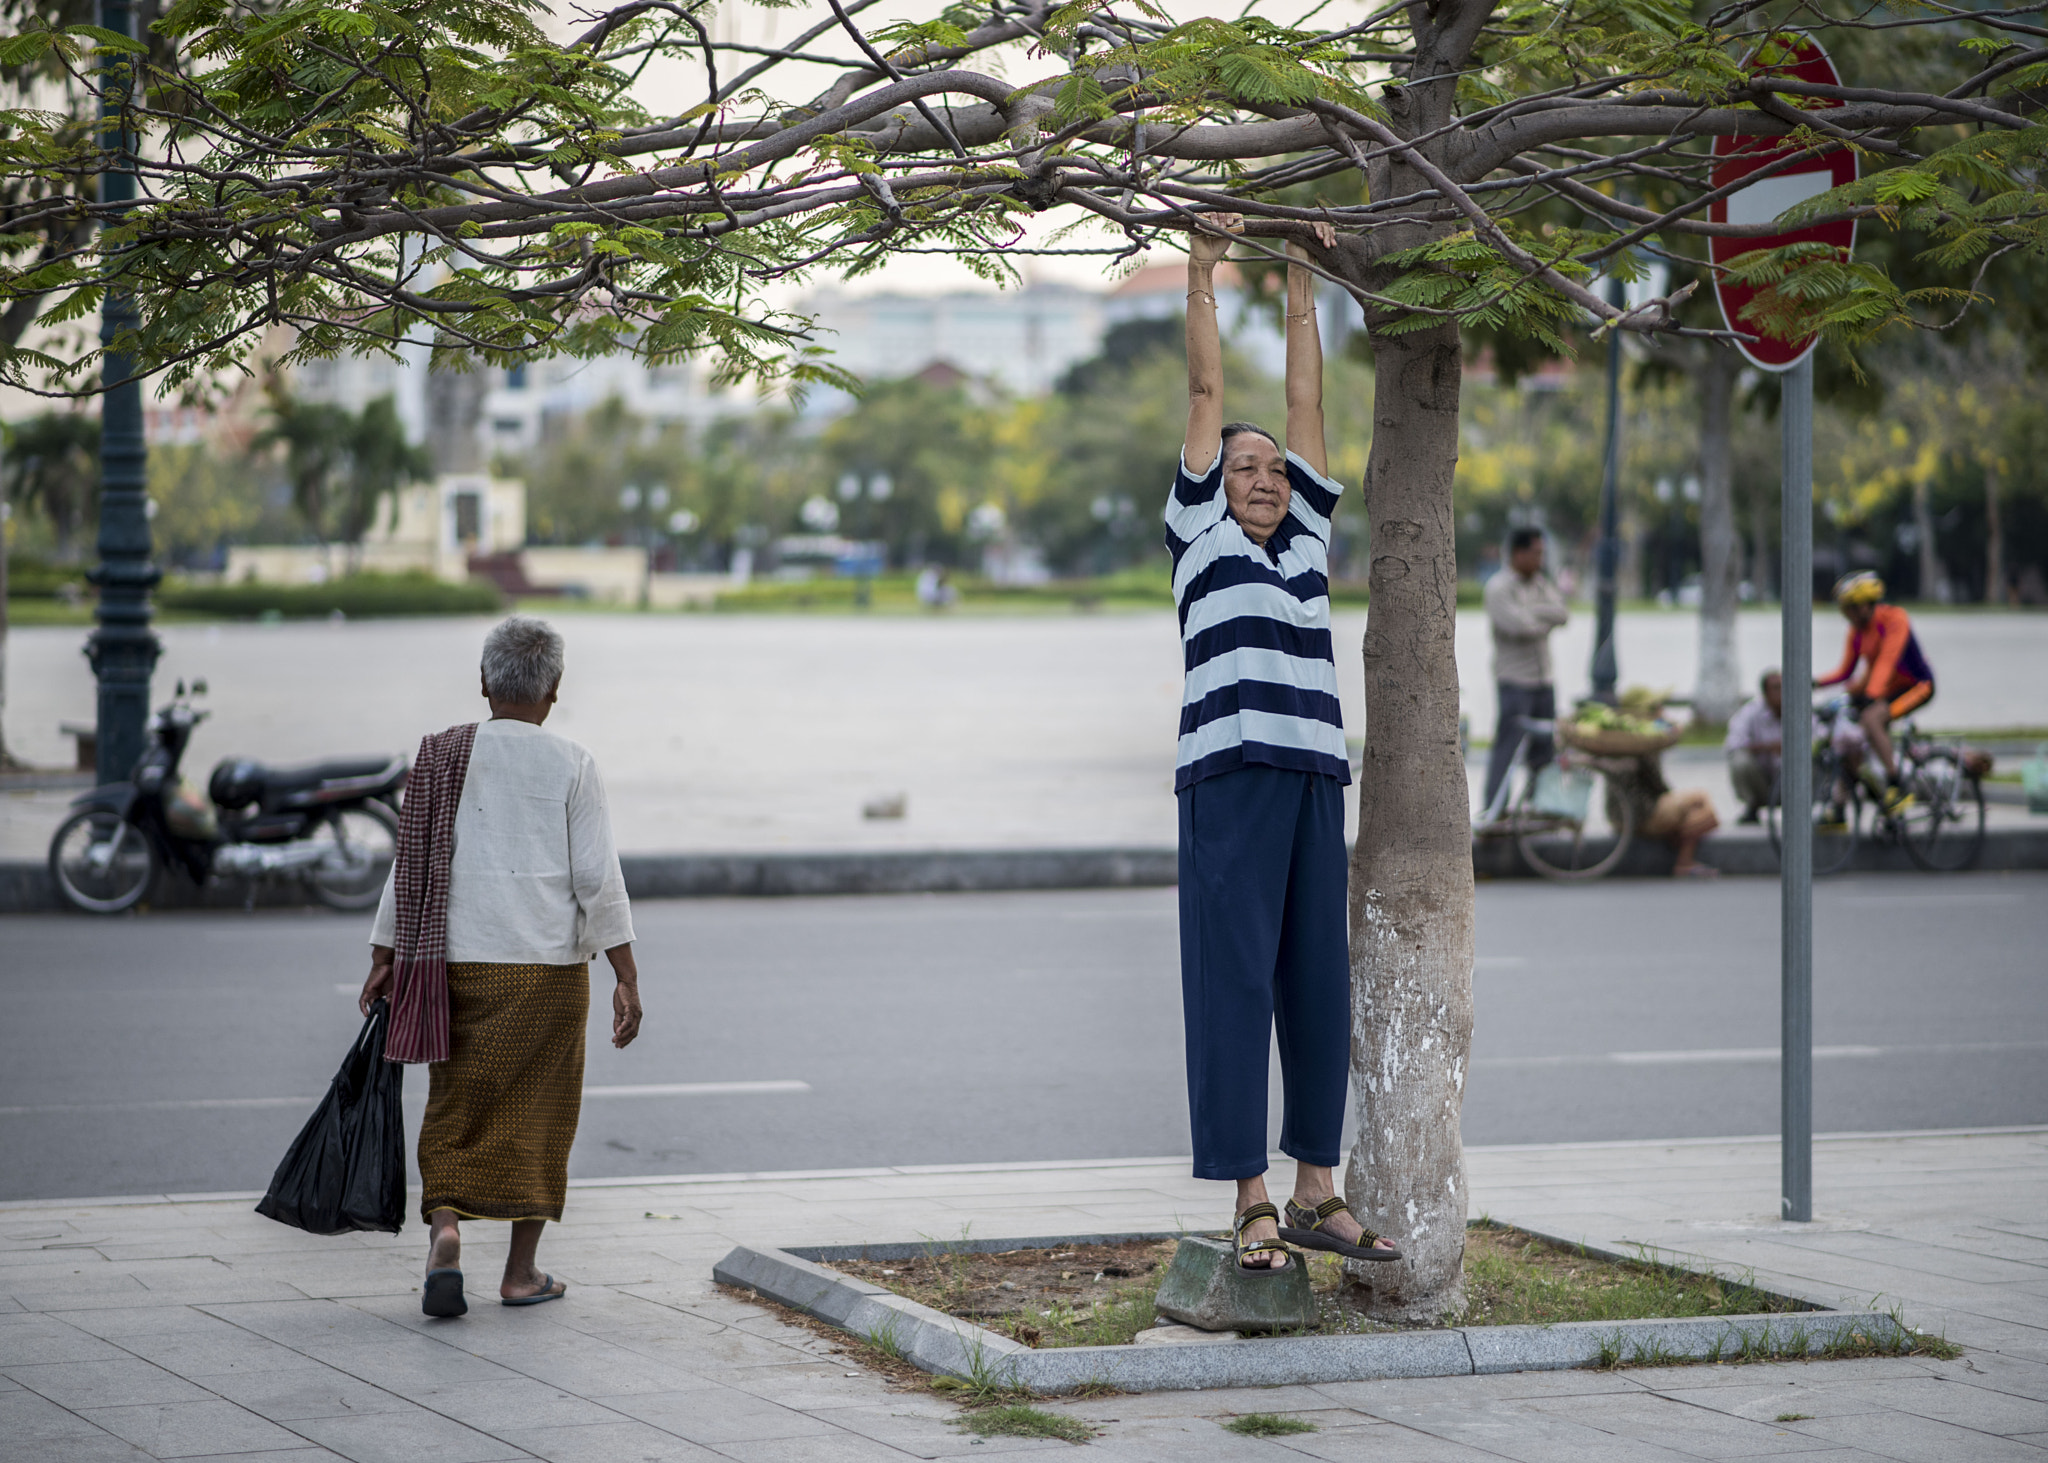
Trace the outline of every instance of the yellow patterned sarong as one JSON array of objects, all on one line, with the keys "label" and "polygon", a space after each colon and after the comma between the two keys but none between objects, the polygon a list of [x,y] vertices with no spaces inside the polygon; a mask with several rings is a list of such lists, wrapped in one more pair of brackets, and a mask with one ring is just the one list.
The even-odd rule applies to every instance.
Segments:
[{"label": "yellow patterned sarong", "polygon": [[449,964],[450,1057],[429,1067],[430,1086],[417,1152],[423,1185],[422,1218],[443,1207],[465,1218],[500,1220],[560,1220],[566,1195],[568,1157],[579,1122],[589,993],[587,965],[453,963]]}]

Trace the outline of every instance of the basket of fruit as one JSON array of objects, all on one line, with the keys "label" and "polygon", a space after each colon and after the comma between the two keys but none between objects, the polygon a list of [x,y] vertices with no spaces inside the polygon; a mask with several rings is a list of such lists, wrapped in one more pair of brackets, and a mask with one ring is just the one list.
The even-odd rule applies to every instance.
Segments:
[{"label": "basket of fruit", "polygon": [[1633,689],[1624,695],[1618,707],[1592,701],[1580,706],[1569,719],[1559,719],[1557,737],[1568,746],[1597,756],[1642,756],[1658,753],[1679,742],[1684,729],[1661,716],[1663,698]]}]

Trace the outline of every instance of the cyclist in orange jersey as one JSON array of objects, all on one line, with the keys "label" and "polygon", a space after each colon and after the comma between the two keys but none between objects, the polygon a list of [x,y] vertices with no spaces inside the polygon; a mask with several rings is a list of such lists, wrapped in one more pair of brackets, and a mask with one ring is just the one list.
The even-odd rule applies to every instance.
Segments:
[{"label": "cyclist in orange jersey", "polygon": [[1847,682],[1863,732],[1888,778],[1882,796],[1887,811],[1896,811],[1909,797],[1900,784],[1899,766],[1889,733],[1890,723],[1928,705],[1934,693],[1934,676],[1903,608],[1884,603],[1885,585],[1875,573],[1864,571],[1844,576],[1835,587],[1836,601],[1849,626],[1843,661],[1832,674],[1815,680],[1822,687]]}]

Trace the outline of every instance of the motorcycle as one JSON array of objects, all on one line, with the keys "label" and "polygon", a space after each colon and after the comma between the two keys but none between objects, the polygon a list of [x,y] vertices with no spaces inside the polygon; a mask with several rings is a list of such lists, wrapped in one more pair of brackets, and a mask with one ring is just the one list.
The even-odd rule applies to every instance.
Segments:
[{"label": "motorcycle", "polygon": [[152,722],[151,741],[126,782],[104,784],[74,799],[72,812],[54,833],[47,860],[53,882],[64,899],[80,911],[112,914],[140,903],[167,870],[177,869],[202,887],[212,877],[249,879],[252,903],[255,881],[282,876],[302,880],[319,901],[335,909],[362,910],[377,904],[396,847],[399,794],[409,771],[404,756],[345,759],[281,769],[234,757],[214,767],[205,793],[180,776],[180,764],[194,730],[210,713],[192,706],[192,697],[206,694],[206,681],[194,680],[189,695],[183,681]]}]

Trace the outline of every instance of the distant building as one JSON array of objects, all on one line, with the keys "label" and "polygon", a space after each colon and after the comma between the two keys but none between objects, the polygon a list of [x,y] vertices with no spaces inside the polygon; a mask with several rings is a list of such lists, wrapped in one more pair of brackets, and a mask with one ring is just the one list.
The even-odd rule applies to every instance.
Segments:
[{"label": "distant building", "polygon": [[[511,369],[481,368],[471,373],[429,373],[427,346],[406,341],[397,358],[350,356],[305,363],[292,370],[292,389],[309,400],[332,401],[355,412],[380,395],[391,395],[410,439],[431,445],[441,474],[484,474],[498,456],[531,450],[592,408],[613,397],[650,424],[696,426],[755,410],[765,398],[754,385],[715,386],[709,359],[654,367],[626,354],[592,360],[538,360]],[[1109,327],[1126,319],[1174,317],[1184,308],[1185,267],[1177,261],[1146,266],[1105,292],[1055,285],[925,296],[817,291],[792,307],[816,322],[816,343],[832,350],[834,362],[864,381],[916,377],[945,384],[976,382],[1021,396],[1044,395],[1071,366],[1095,356]],[[1236,269],[1226,263],[1218,273],[1218,297],[1226,334],[1263,370],[1277,374],[1284,364],[1284,345],[1272,313],[1248,300]],[[804,415],[827,419],[849,408],[850,396],[822,388],[806,395]],[[1339,344],[1336,321],[1355,317],[1355,309],[1334,290],[1324,312],[1326,345]],[[168,415],[158,429],[167,436],[189,431],[191,425]]]},{"label": "distant building", "polygon": [[795,307],[816,322],[820,343],[833,351],[836,363],[866,381],[915,376],[934,362],[945,362],[968,376],[993,381],[1012,393],[1025,396],[1045,394],[1070,366],[1095,354],[1107,326],[1104,294],[1064,286],[1032,285],[1013,290],[918,296],[896,294],[850,295],[835,291],[816,292]]}]

